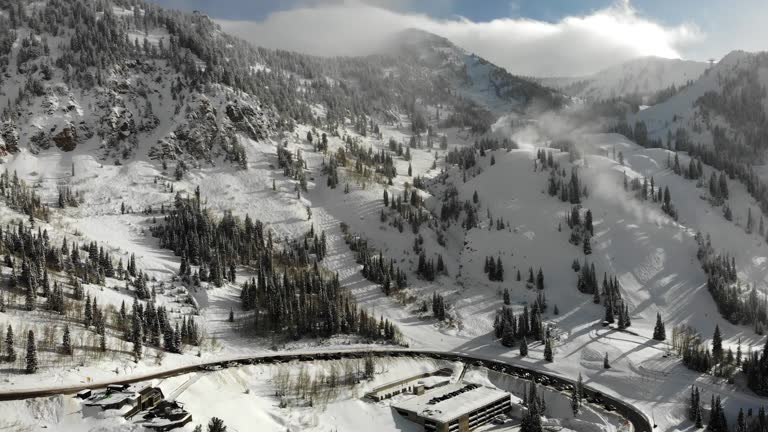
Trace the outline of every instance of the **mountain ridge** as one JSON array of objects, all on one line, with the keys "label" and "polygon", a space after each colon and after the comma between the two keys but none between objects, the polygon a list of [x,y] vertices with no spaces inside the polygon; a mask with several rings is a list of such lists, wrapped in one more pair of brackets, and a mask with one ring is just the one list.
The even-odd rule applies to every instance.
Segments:
[{"label": "mountain ridge", "polygon": [[670,59],[652,56],[636,58],[599,71],[594,74],[584,77],[562,78],[555,77],[538,79],[544,84],[557,88],[572,96],[584,99],[596,101],[631,96],[647,98],[659,92],[667,90],[674,86],[678,88],[686,85],[690,81],[696,80],[708,67],[707,63],[678,59]]}]

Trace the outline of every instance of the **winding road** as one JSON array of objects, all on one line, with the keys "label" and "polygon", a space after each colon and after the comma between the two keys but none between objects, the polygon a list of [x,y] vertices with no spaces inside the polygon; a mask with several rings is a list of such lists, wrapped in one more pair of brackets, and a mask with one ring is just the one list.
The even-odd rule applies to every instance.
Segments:
[{"label": "winding road", "polygon": [[[8,401],[76,393],[81,390],[102,388],[110,384],[126,384],[187,374],[219,366],[223,368],[259,364],[281,363],[295,361],[316,361],[361,358],[370,355],[378,357],[424,357],[440,360],[459,361],[468,365],[481,366],[499,372],[530,380],[558,391],[569,391],[575,383],[573,380],[545,372],[526,368],[495,359],[478,357],[461,353],[406,349],[375,349],[371,350],[350,350],[307,352],[297,352],[239,357],[164,370],[142,375],[136,375],[124,379],[70,386],[52,387],[41,389],[4,392],[0,392],[0,401]],[[651,432],[653,428],[652,423],[644,413],[628,403],[585,386],[586,397],[589,402],[600,405],[610,410],[614,410],[623,416],[632,424],[634,432]]]}]

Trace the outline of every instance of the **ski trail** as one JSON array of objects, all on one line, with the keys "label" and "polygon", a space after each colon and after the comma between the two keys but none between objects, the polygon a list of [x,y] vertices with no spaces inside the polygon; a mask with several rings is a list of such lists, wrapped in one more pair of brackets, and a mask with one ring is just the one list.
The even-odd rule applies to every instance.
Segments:
[{"label": "ski trail", "polygon": [[172,392],[166,399],[170,401],[174,401],[185,391],[200,379],[204,374],[197,372],[191,374],[189,378]]}]

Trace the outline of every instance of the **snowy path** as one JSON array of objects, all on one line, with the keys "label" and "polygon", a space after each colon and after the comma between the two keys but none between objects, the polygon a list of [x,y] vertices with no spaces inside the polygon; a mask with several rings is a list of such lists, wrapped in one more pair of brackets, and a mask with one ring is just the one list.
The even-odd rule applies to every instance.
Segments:
[{"label": "snowy path", "polygon": [[174,401],[185,391],[196,382],[201,378],[202,378],[203,374],[199,372],[193,372],[184,383],[183,383],[178,387],[170,394],[166,398],[167,400]]}]

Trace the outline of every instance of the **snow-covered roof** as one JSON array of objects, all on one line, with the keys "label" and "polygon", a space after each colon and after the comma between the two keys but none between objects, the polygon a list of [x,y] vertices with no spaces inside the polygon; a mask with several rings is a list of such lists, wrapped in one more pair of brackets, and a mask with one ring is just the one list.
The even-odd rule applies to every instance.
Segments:
[{"label": "snow-covered roof", "polygon": [[97,406],[109,406],[118,404],[118,405],[128,400],[134,399],[138,398],[138,394],[131,392],[114,392],[110,393],[100,393],[91,397],[87,400],[86,405]]},{"label": "snow-covered roof", "polygon": [[444,376],[429,376],[418,380],[417,384],[423,385],[427,388],[431,388],[439,386],[445,382],[449,380],[449,378]]},{"label": "snow-covered roof", "polygon": [[397,404],[395,408],[417,413],[421,417],[443,423],[448,422],[464,414],[492,403],[505,397],[510,398],[509,393],[490,387],[467,383],[454,383],[435,389],[424,394],[407,399]]},{"label": "snow-covered roof", "polygon": [[139,397],[139,393],[151,386],[144,384],[136,384],[128,387],[123,390],[110,390],[97,393],[86,400],[85,404],[92,406],[110,406],[119,405],[127,401],[136,399]]},{"label": "snow-covered roof", "polygon": [[184,413],[178,417],[180,418],[173,419],[160,417],[156,417],[151,419],[140,422],[141,425],[147,428],[159,428],[166,427],[174,425],[183,425],[187,420],[191,418],[191,414],[182,410],[178,410],[180,414]]}]

